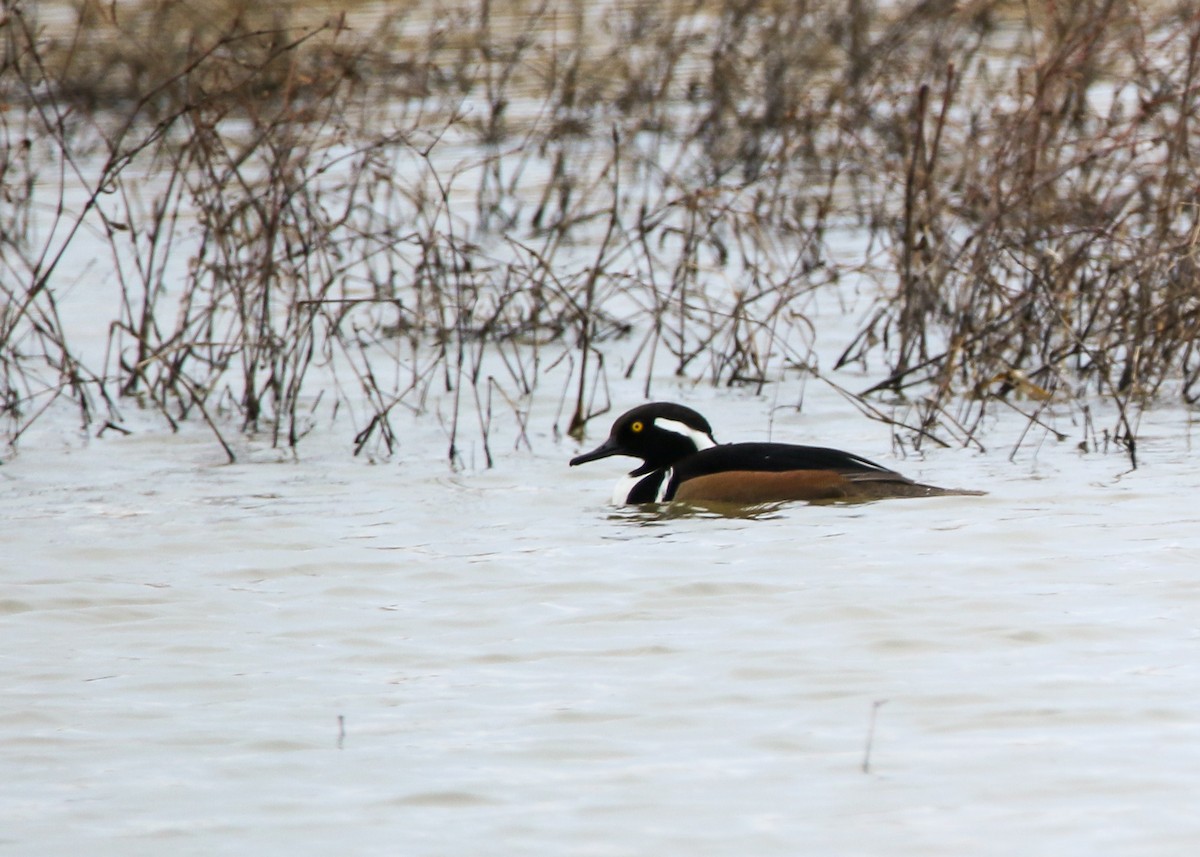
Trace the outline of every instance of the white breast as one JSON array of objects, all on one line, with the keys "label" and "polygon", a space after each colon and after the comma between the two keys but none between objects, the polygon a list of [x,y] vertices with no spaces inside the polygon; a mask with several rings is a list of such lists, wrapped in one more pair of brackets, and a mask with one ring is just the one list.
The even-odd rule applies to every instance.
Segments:
[{"label": "white breast", "polygon": [[626,504],[630,493],[636,485],[645,476],[639,476],[627,475],[618,480],[614,488],[612,499],[613,505],[622,505]]},{"label": "white breast", "polygon": [[[630,494],[637,485],[644,479],[651,478],[655,474],[643,474],[637,477],[631,474],[619,479],[614,489],[612,500],[614,505],[624,505],[628,503]],[[658,486],[655,498],[652,502],[663,502],[673,474],[673,469],[668,468],[662,475],[661,481]]]}]

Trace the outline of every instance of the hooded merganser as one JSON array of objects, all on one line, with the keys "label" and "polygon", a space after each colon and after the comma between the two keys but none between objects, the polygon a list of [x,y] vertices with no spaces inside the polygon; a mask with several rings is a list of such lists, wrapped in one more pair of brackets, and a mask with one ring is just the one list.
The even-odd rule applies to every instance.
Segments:
[{"label": "hooded merganser", "polygon": [[571,459],[572,466],[616,455],[630,456],[644,461],[618,485],[612,501],[617,504],[635,504],[673,501],[726,503],[745,505],[785,501],[845,500],[980,494],[984,492],[948,489],[917,483],[896,472],[854,454],[827,448],[763,442],[752,442],[717,445],[708,421],[693,409],[673,403],[651,403],[634,408],[617,419],[607,440],[594,450]]}]

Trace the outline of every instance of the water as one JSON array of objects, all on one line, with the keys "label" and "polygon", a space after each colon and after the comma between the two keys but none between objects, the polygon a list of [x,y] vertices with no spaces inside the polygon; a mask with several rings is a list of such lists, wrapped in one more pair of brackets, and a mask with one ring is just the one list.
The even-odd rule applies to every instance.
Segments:
[{"label": "water", "polygon": [[[227,428],[239,461],[232,466],[199,420],[175,434],[125,402],[127,436],[81,439],[69,413],[48,412],[0,467],[0,770],[0,854],[175,855],[674,855],[1155,855],[1192,853],[1200,834],[1193,798],[1200,762],[1197,468],[1188,413],[1161,405],[1142,420],[1139,469],[1118,454],[1079,454],[1069,411],[1056,416],[1069,441],[1030,437],[1010,462],[1007,454],[1026,423],[1013,413],[985,425],[986,454],[936,449],[925,459],[892,457],[889,432],[815,382],[803,390],[804,413],[769,408],[797,399],[797,377],[779,372],[762,397],[657,379],[654,394],[697,406],[724,440],[791,440],[844,447],[935,485],[988,489],[989,495],[827,506],[790,505],[743,516],[613,509],[606,504],[622,461],[566,468],[579,446],[554,435],[563,368],[543,369],[526,448],[498,415],[490,471],[465,409],[462,470],[448,468],[444,402],[419,419],[396,416],[400,450],[377,462],[351,456],[352,420],[319,424],[294,458]],[[110,247],[80,245],[62,267],[81,274],[58,291],[60,314],[89,365],[104,365],[116,281],[87,260],[108,258]],[[846,294],[811,301],[826,368],[856,330],[855,283],[845,278]],[[616,411],[642,401],[641,380],[620,381],[621,344],[605,344]],[[180,249],[171,264],[181,282],[189,253]],[[583,447],[592,448],[608,428],[600,419]]]},{"label": "water", "polygon": [[[991,489],[989,496],[780,508],[749,518],[617,510],[604,505],[620,461],[565,468],[577,445],[548,436],[549,413],[534,413],[534,452],[504,452],[495,469],[452,473],[443,463],[445,436],[428,418],[410,423],[397,461],[374,465],[350,457],[338,431],[319,432],[293,462],[243,440],[233,466],[201,426],[79,443],[58,425],[0,468],[0,549],[4,558],[0,826],[0,852],[119,854],[649,854],[1157,854],[1190,852],[1200,831],[1191,801],[1200,757],[1196,518],[1183,415],[1159,410],[1144,426],[1143,467],[1130,474],[1120,456],[1080,456],[1069,443],[1043,445],[1034,457],[939,452],[925,461],[889,459],[885,429],[810,395],[807,416],[776,415],[775,438],[830,439],[930,482]],[[723,439],[765,437],[765,400],[700,390],[677,394],[703,409]],[[863,770],[872,709],[877,713],[868,770]]]}]

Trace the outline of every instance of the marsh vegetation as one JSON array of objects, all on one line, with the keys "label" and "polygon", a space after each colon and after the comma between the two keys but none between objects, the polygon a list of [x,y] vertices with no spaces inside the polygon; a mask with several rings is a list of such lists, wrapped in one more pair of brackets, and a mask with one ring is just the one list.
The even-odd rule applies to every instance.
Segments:
[{"label": "marsh vegetation", "polygon": [[[232,459],[231,431],[263,432],[281,447],[296,447],[322,410],[342,416],[357,450],[391,451],[395,410],[423,411],[432,394],[450,399],[450,459],[461,424],[483,436],[499,408],[521,420],[533,395],[561,397],[562,430],[575,433],[608,407],[605,385],[615,372],[640,381],[647,396],[663,375],[758,389],[795,373],[828,380],[911,443],[981,444],[989,414],[1013,408],[1052,430],[1056,408],[1084,427],[1084,444],[1135,449],[1138,413],[1155,400],[1200,397],[1196,150],[1200,7],[1193,4],[707,0],[596,3],[574,0],[329,5],[231,0],[204,5],[168,0],[79,3],[4,3],[0,31],[0,416],[10,446],[49,409],[71,404],[88,430],[121,429],[123,407],[155,408],[169,422],[204,419]],[[81,346],[61,307],[82,289],[112,289],[103,352]],[[860,318],[855,336],[830,344],[811,321],[816,300]],[[1111,425],[1091,425],[1090,403],[1110,403]]]}]

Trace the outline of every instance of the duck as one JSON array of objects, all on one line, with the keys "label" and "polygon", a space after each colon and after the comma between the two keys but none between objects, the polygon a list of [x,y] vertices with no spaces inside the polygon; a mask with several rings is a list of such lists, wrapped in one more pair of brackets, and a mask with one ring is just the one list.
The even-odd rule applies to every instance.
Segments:
[{"label": "duck", "polygon": [[615,456],[630,456],[643,462],[618,483],[613,495],[614,505],[680,502],[690,504],[732,504],[741,506],[794,501],[820,502],[861,501],[887,498],[980,495],[985,492],[945,488],[919,483],[895,471],[853,453],[830,448],[769,442],[746,442],[718,444],[709,421],[691,407],[669,402],[653,402],[632,408],[616,420],[607,439],[599,447],[570,459],[571,467]]}]

